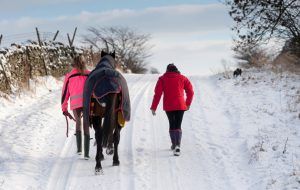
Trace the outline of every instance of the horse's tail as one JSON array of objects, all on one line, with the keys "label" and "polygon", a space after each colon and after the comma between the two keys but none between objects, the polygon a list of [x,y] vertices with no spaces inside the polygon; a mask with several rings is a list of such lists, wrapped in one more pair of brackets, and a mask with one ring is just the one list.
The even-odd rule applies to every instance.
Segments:
[{"label": "horse's tail", "polygon": [[117,118],[115,110],[116,106],[117,98],[117,94],[115,93],[110,93],[105,97],[106,99],[106,104],[104,120],[103,127],[103,131],[102,146],[105,147],[112,147],[113,139],[113,133],[117,124]]}]

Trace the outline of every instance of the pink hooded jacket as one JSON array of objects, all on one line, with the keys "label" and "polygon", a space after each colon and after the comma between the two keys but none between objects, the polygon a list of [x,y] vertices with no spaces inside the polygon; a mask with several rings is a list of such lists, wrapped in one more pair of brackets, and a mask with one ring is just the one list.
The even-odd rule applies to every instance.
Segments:
[{"label": "pink hooded jacket", "polygon": [[62,95],[61,104],[62,110],[63,112],[68,110],[68,101],[70,98],[70,109],[72,110],[83,107],[83,91],[85,82],[90,71],[86,70],[84,71],[85,75],[81,75],[77,69],[73,68],[71,72],[67,73],[64,80],[64,84],[62,90]]}]

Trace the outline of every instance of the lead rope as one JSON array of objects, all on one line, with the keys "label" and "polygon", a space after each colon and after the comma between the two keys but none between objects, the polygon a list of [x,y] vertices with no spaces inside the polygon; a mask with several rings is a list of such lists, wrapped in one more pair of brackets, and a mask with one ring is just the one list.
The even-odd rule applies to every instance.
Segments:
[{"label": "lead rope", "polygon": [[68,118],[69,116],[69,119],[74,120],[76,123],[76,121],[72,115],[68,112],[68,113],[69,114],[65,115],[67,126],[66,136],[68,137],[69,127]]},{"label": "lead rope", "polygon": [[68,120],[67,116],[65,116],[67,125],[66,135],[68,138],[68,134],[69,128]]}]

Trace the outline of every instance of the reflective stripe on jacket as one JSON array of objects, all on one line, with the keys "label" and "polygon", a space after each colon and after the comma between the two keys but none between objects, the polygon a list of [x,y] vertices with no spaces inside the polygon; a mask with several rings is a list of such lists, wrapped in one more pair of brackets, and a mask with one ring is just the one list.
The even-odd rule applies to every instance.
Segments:
[{"label": "reflective stripe on jacket", "polygon": [[80,75],[80,74],[77,69],[73,68],[71,72],[67,73],[64,80],[64,84],[62,90],[62,97],[61,104],[62,110],[63,112],[68,110],[68,101],[70,98],[70,109],[72,110],[83,107],[83,90],[86,79],[90,71],[86,70],[83,72],[87,75]]},{"label": "reflective stripe on jacket", "polygon": [[[154,95],[151,107],[151,109],[156,110],[162,95],[163,93],[163,109],[166,111],[183,110],[187,110],[187,106],[190,106],[194,95],[193,88],[191,83],[188,79],[188,78],[176,72],[166,72],[164,75],[159,78],[156,84]],[[185,93],[186,95],[186,100],[185,97]]]}]

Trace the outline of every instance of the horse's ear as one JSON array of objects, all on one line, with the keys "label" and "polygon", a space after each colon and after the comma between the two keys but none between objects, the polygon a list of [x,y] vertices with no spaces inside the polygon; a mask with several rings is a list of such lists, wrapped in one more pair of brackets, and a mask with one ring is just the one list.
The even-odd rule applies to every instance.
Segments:
[{"label": "horse's ear", "polygon": [[101,57],[105,57],[103,56],[108,55],[105,51],[101,50]]},{"label": "horse's ear", "polygon": [[115,60],[115,51],[109,54],[112,56]]}]

